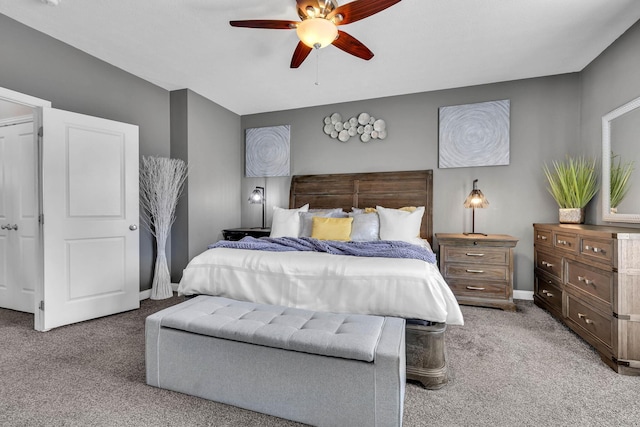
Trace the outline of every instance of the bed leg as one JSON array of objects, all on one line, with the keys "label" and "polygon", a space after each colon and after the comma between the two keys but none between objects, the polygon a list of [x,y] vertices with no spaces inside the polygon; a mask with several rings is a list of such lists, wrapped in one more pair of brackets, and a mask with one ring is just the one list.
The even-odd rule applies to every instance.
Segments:
[{"label": "bed leg", "polygon": [[406,375],[408,380],[419,381],[426,389],[439,389],[446,385],[448,381],[445,353],[445,339],[444,334],[446,327],[446,323],[439,323],[427,326],[410,324],[406,324]]}]

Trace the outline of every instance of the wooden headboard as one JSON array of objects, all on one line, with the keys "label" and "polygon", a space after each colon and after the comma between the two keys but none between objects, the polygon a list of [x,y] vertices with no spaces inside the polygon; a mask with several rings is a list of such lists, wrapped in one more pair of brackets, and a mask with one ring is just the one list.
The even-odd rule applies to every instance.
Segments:
[{"label": "wooden headboard", "polygon": [[353,207],[363,208],[374,207],[378,205],[390,208],[398,208],[406,206],[426,206],[421,226],[421,237],[428,240],[432,245],[432,219],[433,214],[432,203],[433,175],[432,170],[416,171],[312,175],[294,175],[291,182],[289,208],[296,208],[308,203],[311,208],[335,208],[339,207],[348,212]]}]

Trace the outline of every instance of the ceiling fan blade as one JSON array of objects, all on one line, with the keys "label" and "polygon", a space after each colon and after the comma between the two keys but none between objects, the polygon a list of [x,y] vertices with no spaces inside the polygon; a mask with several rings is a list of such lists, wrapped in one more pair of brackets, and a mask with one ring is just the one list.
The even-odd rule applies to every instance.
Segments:
[{"label": "ceiling fan blade", "polygon": [[338,15],[342,15],[343,19],[334,21],[336,25],[345,25],[363,19],[379,12],[401,1],[402,0],[356,0],[338,7],[326,17],[332,19]]},{"label": "ceiling fan blade", "polygon": [[294,52],[291,62],[290,68],[298,68],[307,57],[312,49],[303,43],[299,42]]},{"label": "ceiling fan blade", "polygon": [[366,46],[352,36],[347,33],[342,31],[338,31],[338,36],[332,44],[342,50],[350,54],[365,60],[369,60],[375,55]]},{"label": "ceiling fan blade", "polygon": [[265,29],[295,29],[299,21],[272,20],[239,20],[237,21],[229,21],[230,25],[236,27],[256,28]]}]

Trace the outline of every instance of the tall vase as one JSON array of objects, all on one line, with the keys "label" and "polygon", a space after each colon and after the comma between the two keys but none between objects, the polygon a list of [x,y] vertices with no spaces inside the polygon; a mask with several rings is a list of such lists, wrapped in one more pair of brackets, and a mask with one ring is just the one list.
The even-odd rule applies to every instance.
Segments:
[{"label": "tall vase", "polygon": [[166,299],[173,296],[173,291],[171,285],[171,280],[165,250],[167,238],[163,236],[156,238],[157,246],[157,253],[150,298],[156,300]]}]

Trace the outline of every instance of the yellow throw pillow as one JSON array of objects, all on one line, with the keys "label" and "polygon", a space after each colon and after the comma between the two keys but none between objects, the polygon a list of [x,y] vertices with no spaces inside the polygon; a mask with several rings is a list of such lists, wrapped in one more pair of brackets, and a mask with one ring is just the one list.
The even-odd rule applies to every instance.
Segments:
[{"label": "yellow throw pillow", "polygon": [[[397,209],[397,210],[409,212],[413,212],[418,208],[414,206],[405,206],[407,207],[402,207]],[[377,212],[376,208],[370,207],[366,207],[368,208],[364,208],[364,213],[373,213]]]},{"label": "yellow throw pillow", "polygon": [[323,240],[348,241],[350,240],[351,228],[353,218],[341,218],[319,217],[313,217],[312,220],[313,221],[311,237],[316,239]]},{"label": "yellow throw pillow", "polygon": [[397,210],[401,210],[400,211],[412,212],[416,211],[417,207],[413,206],[408,206],[406,207],[402,207]]}]

